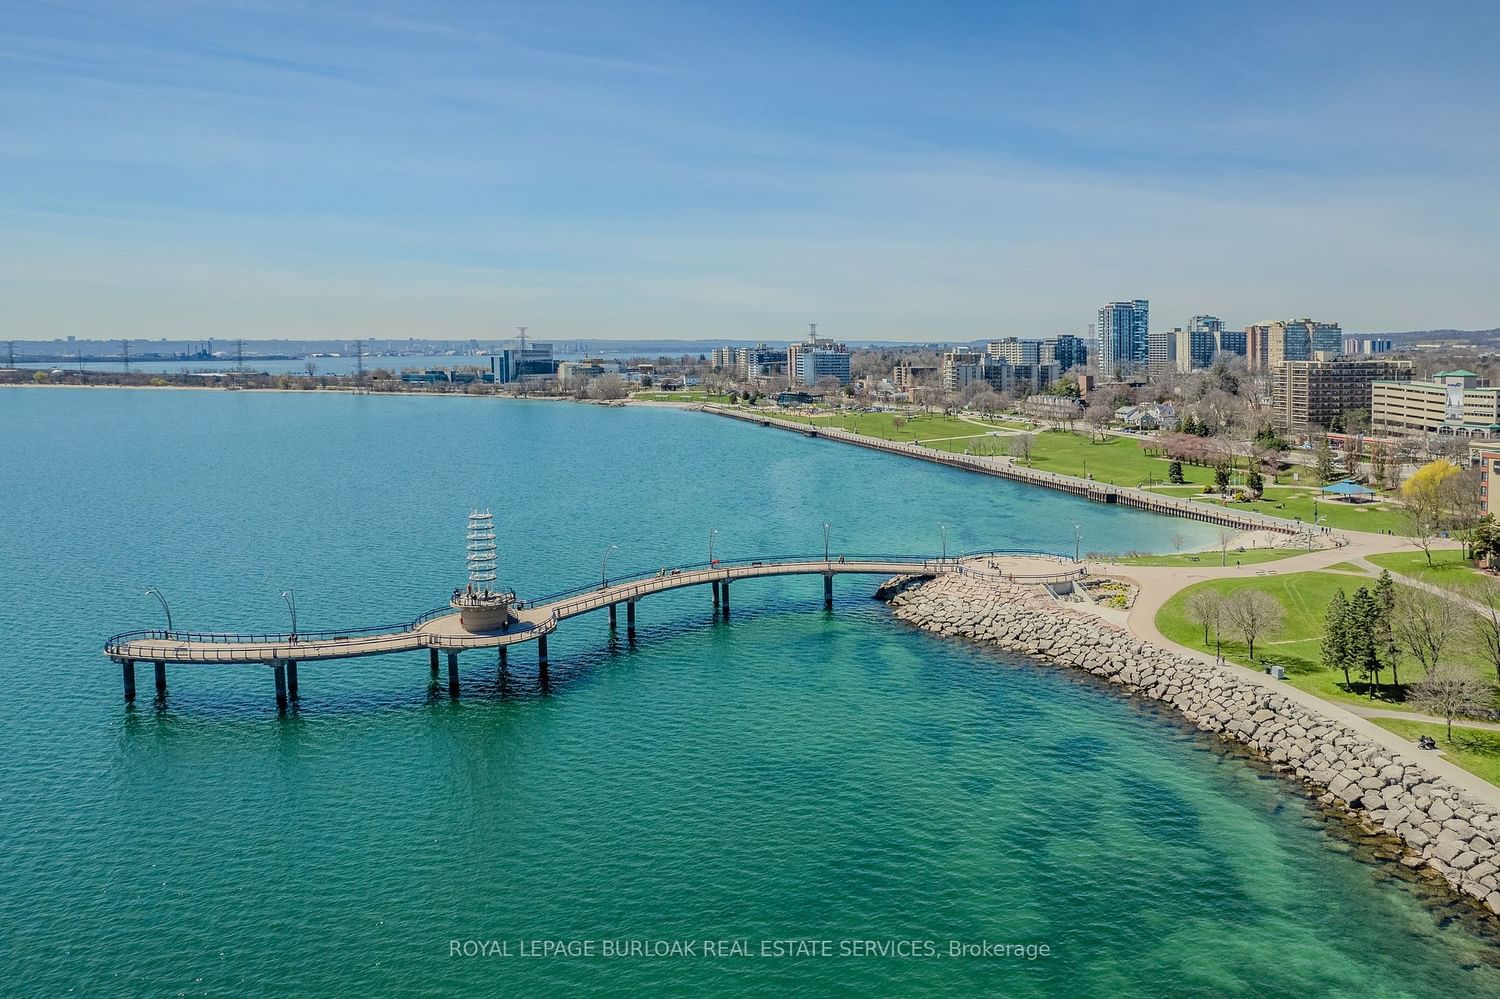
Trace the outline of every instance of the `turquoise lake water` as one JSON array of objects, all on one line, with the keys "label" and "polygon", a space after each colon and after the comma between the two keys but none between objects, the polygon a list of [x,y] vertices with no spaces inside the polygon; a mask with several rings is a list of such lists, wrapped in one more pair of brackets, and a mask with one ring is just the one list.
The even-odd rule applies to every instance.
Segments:
[{"label": "turquoise lake water", "polygon": [[[711,528],[722,558],[820,551],[826,521],[834,552],[936,552],[943,523],[951,550],[1029,547],[1071,552],[1074,523],[1092,550],[1168,549],[1174,532],[1207,543],[1204,528],[701,414],[535,402],[301,394],[23,389],[0,392],[0,663],[6,712],[0,742],[0,993],[22,995],[711,994],[1109,996],[1500,996],[1500,950],[1473,920],[1374,862],[1282,781],[1165,715],[1070,674],[909,630],[868,597],[878,580],[838,579],[836,611],[823,613],[819,579],[738,583],[733,621],[713,623],[706,591],[643,601],[636,648],[610,647],[603,614],[566,621],[552,644],[551,685],[539,690],[531,652],[517,652],[502,685],[492,653],[464,655],[462,700],[429,691],[424,653],[303,666],[301,710],[279,719],[265,667],[174,668],[165,704],[122,704],[118,671],[98,650],[109,633],[160,622],[148,585],[166,593],[178,628],[285,628],[281,589],[294,588],[303,629],[398,621],[438,603],[461,578],[463,520],[471,504],[493,507],[500,525],[501,575],[525,596],[589,581],[612,543],[611,573],[704,559]],[[524,941],[694,940],[693,957],[522,957]],[[949,956],[950,941],[1048,946],[1045,958]],[[916,941],[936,956],[842,956],[858,941]],[[762,955],[763,940],[830,940],[831,957]],[[506,941],[510,956],[454,955],[454,941]],[[746,941],[750,956],[705,956],[702,940]]]}]

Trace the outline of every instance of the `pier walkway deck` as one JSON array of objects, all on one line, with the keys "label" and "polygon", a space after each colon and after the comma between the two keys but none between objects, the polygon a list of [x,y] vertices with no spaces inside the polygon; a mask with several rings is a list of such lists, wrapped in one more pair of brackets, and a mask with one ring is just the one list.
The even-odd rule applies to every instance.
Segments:
[{"label": "pier walkway deck", "polygon": [[158,694],[164,694],[166,664],[265,664],[276,670],[278,702],[297,697],[296,664],[429,649],[435,679],[440,651],[448,654],[450,688],[457,688],[457,653],[467,649],[498,648],[503,662],[509,646],[538,642],[538,661],[545,669],[548,637],[563,620],[607,607],[612,630],[616,625],[617,607],[626,604],[628,634],[635,637],[635,604],[644,597],[686,587],[708,585],[713,589],[713,606],[729,614],[729,583],[740,580],[791,575],[824,576],[824,607],[832,608],[833,577],[848,574],[930,577],[946,573],[1001,574],[1012,580],[1040,585],[1070,583],[1086,574],[1084,567],[1070,559],[1041,553],[986,552],[942,558],[897,555],[767,558],[669,568],[569,590],[513,605],[514,619],[503,631],[473,632],[463,628],[459,613],[446,605],[396,625],[291,634],[262,634],[141,630],[114,635],[105,643],[104,654],[124,667],[126,701],[134,700],[134,664],[138,661],[155,663]]}]

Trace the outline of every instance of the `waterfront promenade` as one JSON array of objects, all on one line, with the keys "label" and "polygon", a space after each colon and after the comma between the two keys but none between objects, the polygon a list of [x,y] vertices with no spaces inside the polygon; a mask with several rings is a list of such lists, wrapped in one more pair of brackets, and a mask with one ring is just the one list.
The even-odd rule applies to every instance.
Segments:
[{"label": "waterfront promenade", "polygon": [[1134,488],[1101,483],[1094,480],[1024,467],[1005,457],[967,455],[927,448],[913,443],[890,441],[832,427],[814,426],[746,410],[706,404],[698,407],[701,411],[783,430],[794,431],[808,437],[822,438],[931,462],[1065,492],[1096,502],[1123,506],[1244,531],[1261,530],[1289,536],[1303,536],[1310,530],[1307,524],[1257,513],[1207,505]]},{"label": "waterfront promenade", "polygon": [[122,667],[125,700],[135,700],[135,663],[152,662],[158,697],[166,694],[166,665],[257,664],[272,667],[279,706],[299,697],[298,663],[344,659],[428,649],[433,680],[437,681],[440,653],[446,653],[450,692],[458,693],[458,656],[464,649],[495,648],[504,666],[510,647],[535,641],[540,669],[547,668],[547,638],[563,620],[607,608],[611,632],[617,628],[618,607],[625,604],[627,638],[636,637],[636,603],[645,597],[687,587],[710,586],[714,611],[729,615],[731,581],[795,575],[822,575],[825,610],[833,607],[833,577],[841,575],[916,576],[929,578],[947,574],[990,576],[1038,586],[1069,586],[1086,571],[1073,560],[1041,553],[985,552],[949,557],[866,555],[750,559],[670,568],[580,587],[512,605],[513,620],[504,629],[476,632],[464,628],[460,613],[447,606],[426,612],[403,624],[292,634],[270,634],[141,630],[117,634],[105,642],[104,653]]}]

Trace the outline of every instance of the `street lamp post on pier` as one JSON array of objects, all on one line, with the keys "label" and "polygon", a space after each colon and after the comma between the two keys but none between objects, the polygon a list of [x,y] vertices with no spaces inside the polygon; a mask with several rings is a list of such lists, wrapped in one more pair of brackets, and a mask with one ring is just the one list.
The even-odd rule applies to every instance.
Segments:
[{"label": "street lamp post on pier", "polygon": [[619,545],[611,544],[605,549],[601,564],[601,590],[607,586],[607,566],[609,557],[611,552],[618,549]]},{"label": "street lamp post on pier", "polygon": [[290,612],[292,629],[290,637],[292,641],[296,641],[298,631],[296,606],[294,592],[291,590],[281,591],[281,596],[286,603]]},{"label": "street lamp post on pier", "polygon": [[1074,557],[1075,563],[1079,561],[1080,548],[1081,530],[1080,525],[1074,523],[1073,528],[1073,537],[1075,548],[1075,555]]},{"label": "street lamp post on pier", "polygon": [[708,546],[708,558],[709,566],[712,567],[714,563],[714,545],[716,537],[719,532],[718,528],[714,528],[709,531]]},{"label": "street lamp post on pier", "polygon": [[173,629],[170,609],[164,597],[157,587],[151,586],[144,593],[153,596],[160,602],[165,614],[168,634],[172,633]]},{"label": "street lamp post on pier", "polygon": [[822,526],[824,539],[824,557],[825,562],[829,562],[829,539],[830,525],[826,521]]},{"label": "street lamp post on pier", "polygon": [[941,539],[941,545],[942,561],[946,562],[946,551],[947,529],[946,524],[939,524]]}]

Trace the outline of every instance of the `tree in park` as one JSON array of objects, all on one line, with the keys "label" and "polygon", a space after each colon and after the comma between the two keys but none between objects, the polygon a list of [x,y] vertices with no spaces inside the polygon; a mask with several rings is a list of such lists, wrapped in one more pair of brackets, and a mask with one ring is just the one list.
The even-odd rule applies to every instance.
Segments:
[{"label": "tree in park", "polygon": [[1447,740],[1452,743],[1452,725],[1455,718],[1476,713],[1486,707],[1493,693],[1489,685],[1452,663],[1444,663],[1411,687],[1412,700],[1424,710],[1443,718],[1446,722]]},{"label": "tree in park", "polygon": [[1393,685],[1399,689],[1399,662],[1401,651],[1396,639],[1392,624],[1396,610],[1396,594],[1394,582],[1389,570],[1383,570],[1371,594],[1379,610],[1373,637],[1376,654],[1392,672]]},{"label": "tree in park", "polygon": [[1342,589],[1335,592],[1325,613],[1323,634],[1320,653],[1322,665],[1327,668],[1343,670],[1346,690],[1352,686],[1349,670],[1351,661],[1348,652],[1348,634],[1349,614],[1348,602]]},{"label": "tree in park", "polygon": [[1321,484],[1328,484],[1336,478],[1338,472],[1329,439],[1325,433],[1318,437],[1315,447],[1315,473]]},{"label": "tree in park", "polygon": [[1418,662],[1429,675],[1435,674],[1443,663],[1443,655],[1461,625],[1461,617],[1455,604],[1444,596],[1414,587],[1401,587],[1395,592],[1394,611],[1391,621],[1395,642]]},{"label": "tree in park", "polygon": [[1210,629],[1217,635],[1222,624],[1225,607],[1225,601],[1219,593],[1207,588],[1194,591],[1186,600],[1186,611],[1190,619],[1202,626],[1203,630],[1205,648],[1210,644]]},{"label": "tree in park", "polygon": [[1367,684],[1369,695],[1373,698],[1384,664],[1377,648],[1376,633],[1381,615],[1379,605],[1368,589],[1362,586],[1357,589],[1348,606],[1346,619],[1347,625],[1345,652],[1349,662]]},{"label": "tree in park", "polygon": [[1463,486],[1459,478],[1462,472],[1457,465],[1446,459],[1438,459],[1424,465],[1411,475],[1401,486],[1402,532],[1410,541],[1424,552],[1428,566],[1432,565],[1431,546],[1448,523],[1456,505],[1462,502]]},{"label": "tree in park", "polygon": [[1280,628],[1284,617],[1284,609],[1279,600],[1262,590],[1248,589],[1235,594],[1235,599],[1228,604],[1226,618],[1229,625],[1244,638],[1251,661],[1255,660],[1254,649],[1256,640],[1274,633]]},{"label": "tree in park", "polygon": [[1215,480],[1215,489],[1222,495],[1227,495],[1229,490],[1230,478],[1229,469],[1221,465],[1216,467],[1214,472]]},{"label": "tree in park", "polygon": [[1020,459],[1029,465],[1031,460],[1035,439],[1033,434],[1020,433],[1011,437],[1008,446],[1009,454],[1013,457]]},{"label": "tree in park", "polygon": [[1185,478],[1183,470],[1182,461],[1174,459],[1170,462],[1168,472],[1169,483],[1178,485],[1185,484]]},{"label": "tree in park", "polygon": [[1259,471],[1251,467],[1246,478],[1246,486],[1253,498],[1258,498],[1263,494],[1264,488],[1264,480]]},{"label": "tree in park", "polygon": [[1500,679],[1500,584],[1488,576],[1478,576],[1464,587],[1464,594],[1476,608],[1476,613],[1468,620],[1468,632],[1476,647],[1484,653],[1486,659],[1496,671],[1497,679]]}]

